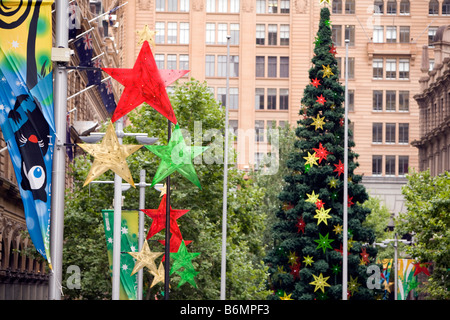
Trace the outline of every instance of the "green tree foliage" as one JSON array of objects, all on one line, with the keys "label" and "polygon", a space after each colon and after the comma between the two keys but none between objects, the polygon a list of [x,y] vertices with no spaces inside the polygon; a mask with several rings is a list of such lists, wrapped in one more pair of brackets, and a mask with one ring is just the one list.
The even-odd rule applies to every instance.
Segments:
[{"label": "green tree foliage", "polygon": [[[224,112],[205,84],[192,80],[175,87],[170,97],[180,128],[184,130],[186,145],[211,145],[205,153],[194,160],[194,166],[202,186],[202,191],[178,173],[171,174],[171,206],[175,209],[190,209],[188,213],[177,220],[184,239],[193,241],[187,247],[188,251],[201,253],[193,261],[194,268],[199,272],[195,279],[198,289],[186,283],[177,288],[179,278],[176,273],[171,276],[171,299],[219,299],[222,234],[223,156]],[[75,185],[73,191],[67,195],[65,236],[66,240],[64,260],[65,265],[76,264],[82,268],[81,290],[67,290],[67,297],[96,299],[109,298],[111,289],[106,251],[106,244],[100,211],[112,207],[113,189],[111,185],[91,185],[90,189],[81,187],[90,166],[88,155],[76,160],[74,164]],[[229,172],[227,262],[227,299],[260,299],[266,296],[265,285],[267,270],[262,261],[263,251],[262,241],[265,215],[256,210],[264,197],[263,189],[244,179],[244,174],[230,167]],[[125,127],[126,132],[143,132],[159,139],[158,144],[167,144],[167,120],[145,103],[139,110],[129,114],[130,125]],[[151,182],[160,162],[160,158],[143,148],[127,159],[135,183],[139,183],[139,170],[146,169],[146,182]],[[147,299],[162,298],[161,291],[165,289],[161,283],[149,289],[152,277],[145,271],[144,292]],[[138,209],[139,197],[138,187],[124,192],[124,209]],[[159,192],[153,189],[146,188],[145,208],[157,208],[160,202]],[[148,240],[151,251],[164,251],[164,247],[155,240],[164,240],[164,230]],[[135,138],[125,137],[123,143],[136,144]],[[100,179],[113,180],[113,175],[109,171]],[[146,231],[153,220],[146,216]],[[236,156],[230,151],[232,157]]]},{"label": "green tree foliage", "polygon": [[450,257],[450,173],[446,172],[437,176],[431,176],[429,171],[422,172],[412,172],[407,176],[408,182],[403,188],[403,194],[405,197],[407,212],[400,215],[397,221],[397,227],[400,234],[411,233],[414,242],[412,246],[407,246],[407,252],[420,263],[432,262],[432,273],[424,287],[425,291],[430,299],[450,299],[450,279],[449,275]]},{"label": "green tree foliage", "polygon": [[[336,59],[331,51],[332,46],[329,8],[322,8],[313,61],[313,65],[309,72],[311,83],[315,78],[321,82],[317,87],[311,84],[306,86],[302,100],[303,107],[300,114],[304,116],[296,130],[297,139],[287,165],[290,172],[285,178],[286,184],[279,196],[282,203],[277,212],[277,219],[272,232],[276,248],[269,252],[265,260],[269,267],[271,287],[275,294],[269,297],[275,299],[285,295],[298,300],[329,299],[342,299],[342,275],[338,270],[342,262],[341,247],[343,239],[342,233],[334,232],[336,225],[343,225],[343,175],[335,171],[339,162],[344,163],[344,128],[341,124],[344,114],[344,88],[338,81],[339,72]],[[365,189],[360,183],[362,177],[353,173],[357,166],[355,153],[350,150],[354,143],[349,142],[348,194],[353,203],[348,209],[348,221],[350,248],[348,259],[349,283],[352,279],[355,286],[348,285],[351,292],[350,299],[372,299],[375,292],[366,288],[367,266],[361,264],[363,249],[368,253],[372,263],[377,251],[371,247],[363,247],[363,243],[372,243],[374,239],[374,231],[361,225],[370,211],[361,205],[369,198]],[[315,153],[314,148],[319,149],[321,144],[330,154],[315,165],[305,166],[305,158]],[[313,193],[324,202],[323,208],[329,211],[330,218],[321,222],[315,217],[319,210],[319,204],[307,201]],[[311,283],[321,275],[328,280],[324,292]],[[322,238],[329,238],[331,248],[322,248],[318,242]],[[323,128],[314,125],[317,117],[324,118]],[[306,225],[303,232],[297,225],[301,218]],[[312,257],[314,262],[309,266],[304,261],[305,257]],[[324,75],[325,67],[330,67],[333,74],[329,76]],[[317,101],[322,96],[326,101]],[[332,181],[336,182],[335,188]]]}]

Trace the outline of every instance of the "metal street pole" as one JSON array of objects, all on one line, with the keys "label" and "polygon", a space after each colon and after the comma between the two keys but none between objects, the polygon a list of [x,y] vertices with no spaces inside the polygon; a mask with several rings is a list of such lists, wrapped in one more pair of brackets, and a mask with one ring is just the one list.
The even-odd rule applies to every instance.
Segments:
[{"label": "metal street pole", "polygon": [[[166,220],[165,243],[165,270],[164,293],[164,300],[169,300],[170,280],[169,274],[170,270],[170,174],[166,179]],[[171,135],[171,123],[169,119],[168,124],[168,142],[170,141]]]},{"label": "metal street pole", "polygon": [[[55,148],[53,157],[52,180],[51,219],[50,226],[51,236],[50,245],[52,270],[50,274],[49,287],[49,300],[60,300],[62,295],[61,289],[62,273],[64,218],[65,169],[66,149],[64,145],[66,141],[66,123],[67,101],[67,71],[64,67],[61,62],[57,62],[54,84],[54,112],[56,136]],[[61,0],[56,2],[56,24],[55,47],[60,48],[68,48],[68,0]]]},{"label": "metal street pole", "polygon": [[[139,187],[140,187],[139,204],[139,252],[141,251],[143,246],[144,240],[144,213],[140,210],[145,208],[145,189],[147,185],[145,181],[145,175],[146,171],[142,168],[140,171],[140,180]],[[143,291],[143,269],[138,270],[138,276],[137,299],[142,301]]]},{"label": "metal street pole", "polygon": [[223,192],[223,206],[222,229],[222,246],[221,269],[221,282],[220,299],[225,301],[226,297],[225,295],[226,283],[226,257],[227,235],[227,207],[228,175],[228,120],[229,98],[229,76],[230,44],[230,40],[231,36],[227,34],[227,52],[226,75],[226,92],[225,115],[225,131],[224,154],[224,169]]},{"label": "metal street pole", "polygon": [[347,300],[348,282],[348,55],[349,39],[346,39],[345,42],[346,49],[345,64],[345,109],[344,142],[344,184],[343,207],[343,268],[342,277],[343,275],[342,284],[342,300]]}]

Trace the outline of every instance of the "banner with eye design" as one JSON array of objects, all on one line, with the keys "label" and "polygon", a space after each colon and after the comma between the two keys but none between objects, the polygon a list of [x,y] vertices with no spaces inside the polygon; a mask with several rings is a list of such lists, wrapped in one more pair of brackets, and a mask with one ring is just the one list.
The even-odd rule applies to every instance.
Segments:
[{"label": "banner with eye design", "polygon": [[55,139],[53,108],[53,92],[51,52],[52,44],[52,22],[51,7],[54,0],[0,0],[0,127],[11,158],[24,207],[27,228],[34,245],[38,252],[46,259],[51,267],[50,252],[51,175],[52,171],[53,146]]}]

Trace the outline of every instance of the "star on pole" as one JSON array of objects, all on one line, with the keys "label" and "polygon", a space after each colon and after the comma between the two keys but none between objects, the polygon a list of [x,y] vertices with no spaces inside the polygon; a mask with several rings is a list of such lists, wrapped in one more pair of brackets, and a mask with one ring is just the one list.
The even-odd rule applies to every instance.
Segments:
[{"label": "star on pole", "polygon": [[325,123],[324,121],[325,117],[320,117],[318,113],[316,117],[317,118],[313,118],[312,117],[313,121],[311,125],[311,126],[315,126],[315,130],[317,130],[319,128],[323,130],[323,126]]},{"label": "star on pole", "polygon": [[155,273],[150,271],[150,272],[154,277],[151,286],[151,288],[155,285],[160,282],[164,283],[165,279],[165,271],[164,266],[162,262],[161,261],[158,268]]},{"label": "star on pole", "polygon": [[111,122],[107,128],[106,133],[102,140],[101,144],[79,144],[77,145],[94,157],[94,161],[88,174],[87,178],[84,183],[83,187],[87,185],[95,179],[110,169],[128,182],[131,186],[135,187],[126,159],[129,156],[142,147],[142,145],[124,145],[120,144],[113,125]]},{"label": "star on pole", "polygon": [[103,68],[101,69],[122,84],[125,88],[121,96],[111,120],[114,122],[145,102],[173,123],[176,125],[177,121],[165,88],[167,86],[190,71],[187,70],[158,70],[156,63],[149,45],[148,41],[144,41],[143,45],[136,61],[132,69],[122,68]]},{"label": "star on pole", "polygon": [[323,277],[323,275],[321,272],[319,276],[317,276],[313,275],[314,279],[314,281],[312,282],[310,282],[310,284],[315,286],[314,292],[315,292],[320,289],[323,292],[325,292],[325,287],[330,287],[330,286],[326,281],[331,277]]},{"label": "star on pole", "polygon": [[146,24],[142,30],[137,30],[136,32],[139,36],[138,46],[142,45],[145,42],[143,41],[148,41],[150,46],[154,47],[155,46],[154,37],[156,35],[157,31],[152,31]]},{"label": "star on pole", "polygon": [[171,267],[170,274],[182,268],[193,270],[192,260],[199,255],[201,254],[199,253],[189,253],[187,250],[186,245],[182,242],[178,251],[178,252],[172,254],[171,256],[174,260],[174,262]]},{"label": "star on pole", "polygon": [[331,209],[332,208],[330,208],[326,210],[322,207],[321,206],[320,210],[316,210],[316,214],[317,213],[314,217],[314,218],[318,219],[317,225],[318,225],[322,222],[324,222],[326,226],[327,224],[327,219],[332,217],[328,214]]},{"label": "star on pole", "polygon": [[131,274],[132,275],[134,274],[144,267],[148,268],[151,273],[153,274],[158,272],[157,269],[156,265],[154,260],[163,254],[163,252],[152,252],[149,247],[147,241],[144,241],[144,243],[141,251],[139,252],[128,252],[131,256],[137,260]]}]

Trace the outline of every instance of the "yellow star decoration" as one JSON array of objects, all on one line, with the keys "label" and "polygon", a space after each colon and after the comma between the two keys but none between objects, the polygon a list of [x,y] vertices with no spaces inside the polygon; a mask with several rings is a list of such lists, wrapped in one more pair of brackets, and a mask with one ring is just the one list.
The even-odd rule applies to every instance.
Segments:
[{"label": "yellow star decoration", "polygon": [[152,273],[153,272],[149,271],[152,275],[153,274],[154,278],[151,285],[151,288],[155,285],[160,282],[164,283],[165,279],[165,270],[162,261],[161,261],[158,268],[156,273]]},{"label": "yellow star decoration", "polygon": [[317,196],[313,190],[312,194],[307,194],[308,199],[304,201],[315,204],[318,200],[319,195],[317,193]]},{"label": "yellow star decoration", "polygon": [[283,274],[288,273],[284,270],[284,266],[278,266],[277,268],[277,272],[281,274]]},{"label": "yellow star decoration", "polygon": [[323,125],[325,124],[325,120],[324,122],[325,117],[320,117],[318,113],[316,118],[312,118],[313,120],[311,126],[315,126],[315,130],[317,130],[319,128],[323,130]]},{"label": "yellow star decoration", "polygon": [[320,0],[320,4],[321,4],[325,3],[330,4],[330,0]]},{"label": "yellow star decoration", "polygon": [[143,29],[140,31],[138,30],[136,31],[139,36],[138,46],[139,44],[139,46],[143,44],[145,42],[143,41],[148,41],[150,46],[154,47],[155,46],[154,37],[157,32],[158,31],[153,31],[149,29],[148,25],[145,25]]},{"label": "yellow star decoration", "polygon": [[313,261],[314,262],[311,256],[307,255],[309,256],[304,257],[303,263],[304,261],[305,265],[306,266],[312,266]]},{"label": "yellow star decoration", "polygon": [[334,224],[334,229],[332,230],[336,233],[334,234],[339,234],[343,232],[343,227],[339,224],[335,225]]},{"label": "yellow star decoration", "polygon": [[316,208],[316,212],[317,214],[313,217],[317,219],[318,219],[317,225],[321,224],[320,223],[320,222],[324,222],[327,226],[327,219],[332,217],[328,214],[331,209],[332,208],[325,210],[323,206],[319,209],[321,210],[317,209]]},{"label": "yellow star decoration", "polygon": [[355,240],[352,239],[354,238],[350,238],[349,240],[348,238],[348,249],[351,249],[352,248],[355,241]]},{"label": "yellow star decoration", "polygon": [[297,257],[295,252],[290,252],[289,254],[289,258],[288,258],[290,266],[291,265],[295,265],[297,262],[298,257]]},{"label": "yellow star decoration", "polygon": [[127,252],[137,260],[135,264],[134,268],[131,274],[132,275],[134,274],[144,267],[147,267],[151,273],[155,275],[159,274],[154,260],[163,254],[163,252],[152,252],[149,247],[147,241],[144,241],[144,243],[141,251],[139,252]]},{"label": "yellow star decoration", "polygon": [[129,156],[142,147],[142,145],[121,145],[118,140],[113,124],[110,122],[105,135],[102,140],[101,144],[78,144],[82,149],[89,153],[95,158],[83,187],[87,185],[95,179],[110,169],[120,176],[134,187],[135,187],[126,159]]},{"label": "yellow star decoration", "polygon": [[322,273],[320,273],[320,275],[318,277],[314,275],[313,276],[315,280],[309,284],[315,285],[315,289],[314,292],[316,292],[319,288],[323,293],[325,292],[325,288],[326,286],[330,287],[330,286],[326,281],[331,277],[326,277],[324,278]]},{"label": "yellow star decoration", "polygon": [[155,187],[159,192],[160,190],[160,197],[164,196],[167,192],[167,187],[166,182],[163,187],[158,187],[158,189],[155,185]]},{"label": "yellow star decoration", "polygon": [[284,293],[283,297],[280,297],[280,300],[293,300],[291,297],[292,294],[286,295],[286,293]]},{"label": "yellow star decoration", "polygon": [[330,188],[335,188],[337,187],[337,183],[338,181],[334,178],[333,178],[329,181],[328,186],[329,184]]},{"label": "yellow star decoration", "polygon": [[322,65],[323,69],[323,78],[328,77],[328,78],[333,75],[334,75],[330,67],[329,66],[329,65],[326,66]]},{"label": "yellow star decoration", "polygon": [[315,152],[311,155],[308,151],[308,156],[306,157],[302,157],[306,160],[307,160],[305,164],[309,164],[310,166],[317,165],[318,165],[317,160],[320,158],[316,156],[316,152]]},{"label": "yellow star decoration", "polygon": [[354,278],[350,275],[350,281],[348,283],[348,291],[352,294],[356,292],[358,292],[359,288],[357,288],[361,285],[356,281],[358,281],[358,277]]}]

